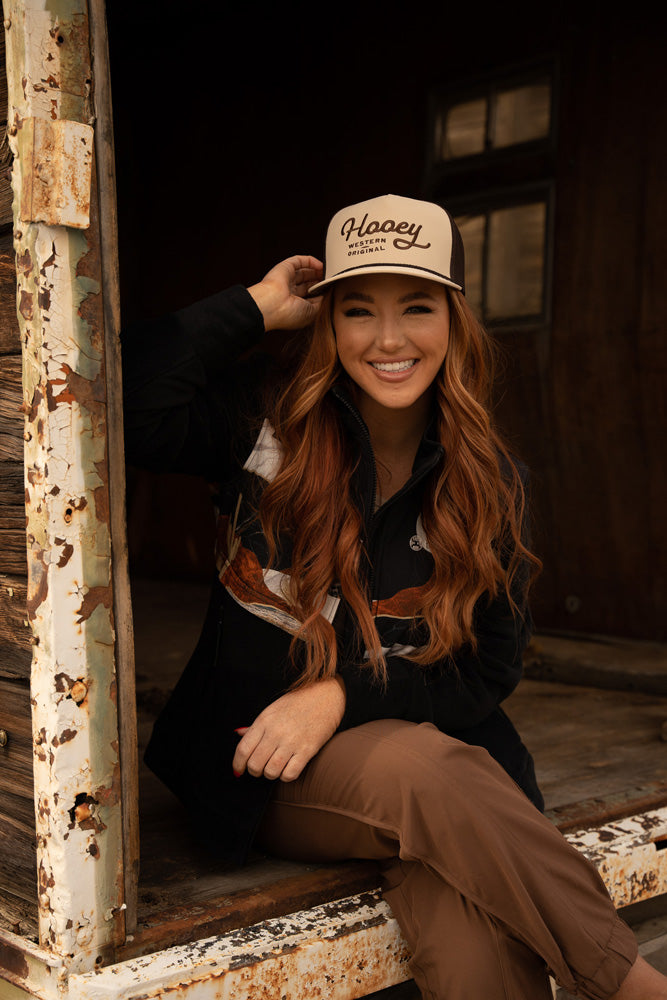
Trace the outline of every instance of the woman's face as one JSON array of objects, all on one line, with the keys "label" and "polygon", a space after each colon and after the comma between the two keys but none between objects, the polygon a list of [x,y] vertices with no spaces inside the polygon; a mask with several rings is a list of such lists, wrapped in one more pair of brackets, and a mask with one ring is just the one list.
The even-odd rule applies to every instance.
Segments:
[{"label": "woman's face", "polygon": [[363,394],[360,405],[373,403],[386,410],[406,410],[429,400],[431,387],[445,358],[449,337],[450,317],[448,296],[444,285],[412,275],[369,275],[347,278],[337,283],[334,294],[333,318],[338,354],[342,366]]}]

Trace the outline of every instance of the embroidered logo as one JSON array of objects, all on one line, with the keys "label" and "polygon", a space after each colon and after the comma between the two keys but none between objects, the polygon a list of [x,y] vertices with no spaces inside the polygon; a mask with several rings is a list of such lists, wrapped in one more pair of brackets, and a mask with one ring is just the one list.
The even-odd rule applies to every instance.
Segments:
[{"label": "embroidered logo", "polygon": [[411,550],[416,552],[418,551],[425,550],[430,553],[431,551],[423,525],[421,515],[419,515],[415,527],[415,534],[410,538],[409,543]]},{"label": "embroidered logo", "polygon": [[405,250],[414,247],[420,249],[427,249],[431,246],[430,242],[422,244],[417,242],[423,226],[414,222],[402,221],[397,222],[391,218],[383,221],[375,220],[368,221],[368,213],[358,225],[355,217],[346,220],[341,227],[341,235],[345,237],[347,244],[354,233],[358,234],[358,239],[367,243],[380,242],[380,240],[370,241],[365,238],[379,234],[397,233],[392,243],[396,249]]}]

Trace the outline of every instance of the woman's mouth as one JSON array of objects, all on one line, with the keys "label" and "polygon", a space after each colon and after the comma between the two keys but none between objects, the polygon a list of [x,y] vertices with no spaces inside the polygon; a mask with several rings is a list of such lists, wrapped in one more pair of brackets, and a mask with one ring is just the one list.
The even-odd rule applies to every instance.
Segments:
[{"label": "woman's mouth", "polygon": [[411,368],[417,363],[417,359],[409,359],[409,360],[390,362],[370,362],[371,365],[375,370],[383,372],[401,372],[409,370]]}]

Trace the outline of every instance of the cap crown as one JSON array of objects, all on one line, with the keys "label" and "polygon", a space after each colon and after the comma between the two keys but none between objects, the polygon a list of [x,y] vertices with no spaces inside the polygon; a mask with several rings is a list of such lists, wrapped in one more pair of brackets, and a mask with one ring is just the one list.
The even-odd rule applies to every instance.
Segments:
[{"label": "cap crown", "polygon": [[389,194],[347,207],[335,214],[328,227],[325,256],[325,275],[323,281],[311,288],[310,293],[316,293],[338,280],[358,274],[399,273],[413,273],[464,291],[464,257],[461,236],[453,220],[440,205]]}]

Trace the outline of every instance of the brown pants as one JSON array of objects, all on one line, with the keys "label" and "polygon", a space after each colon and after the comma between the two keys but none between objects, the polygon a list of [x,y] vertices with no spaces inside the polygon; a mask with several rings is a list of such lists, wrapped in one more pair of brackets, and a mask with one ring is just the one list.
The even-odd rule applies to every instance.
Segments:
[{"label": "brown pants", "polygon": [[314,758],[296,782],[278,783],[259,835],[259,841],[270,853],[293,859],[325,862],[347,858],[372,858],[382,861],[383,892],[401,927],[412,954],[411,971],[425,999],[436,1000],[552,1000],[547,971],[570,992],[598,1000],[616,993],[638,953],[634,936],[618,916],[596,869],[543,817],[486,751],[449,738],[430,725],[382,719],[335,735]]}]

